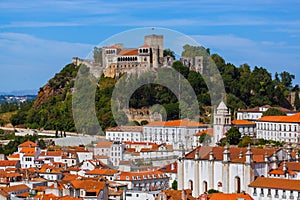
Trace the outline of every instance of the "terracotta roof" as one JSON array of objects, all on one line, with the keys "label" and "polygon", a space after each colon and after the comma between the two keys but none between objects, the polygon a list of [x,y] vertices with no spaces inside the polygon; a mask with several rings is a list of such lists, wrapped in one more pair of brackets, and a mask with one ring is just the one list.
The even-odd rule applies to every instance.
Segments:
[{"label": "terracotta roof", "polygon": [[161,122],[157,121],[151,122],[144,126],[152,127],[150,126],[156,126],[173,127],[202,127],[207,125],[201,123],[187,120],[174,120],[172,121],[165,121]]},{"label": "terracotta roof", "polygon": [[115,49],[119,47],[115,45],[111,45],[113,46],[105,47],[107,49]]},{"label": "terracotta roof", "polygon": [[177,173],[178,168],[177,167],[177,163],[176,161],[174,162],[169,164],[158,170],[165,173]]},{"label": "terracotta roof", "polygon": [[196,136],[200,136],[205,133],[206,134],[212,136],[213,136],[213,129],[212,128],[208,128],[208,129],[201,131],[198,132],[194,135]]},{"label": "terracotta roof", "polygon": [[57,157],[62,156],[63,152],[62,150],[58,150],[56,151],[48,151],[46,152],[46,156],[52,156],[50,157],[54,156],[52,157],[57,156],[59,156]]},{"label": "terracotta roof", "polygon": [[255,125],[255,122],[252,122],[248,120],[232,120],[232,124],[237,125]]},{"label": "terracotta roof", "polygon": [[38,199],[49,200],[57,200],[58,198],[58,197],[51,193],[49,194],[43,194],[34,196],[34,199]]},{"label": "terracotta roof", "polygon": [[16,153],[14,154],[13,154],[9,156],[6,157],[9,159],[18,158],[19,159],[20,158],[20,154]]},{"label": "terracotta roof", "polygon": [[139,47],[140,48],[149,48],[151,46],[147,44],[145,44]]},{"label": "terracotta roof", "polygon": [[125,144],[128,145],[153,145],[156,143],[150,142],[139,142],[129,141],[125,141]]},{"label": "terracotta roof", "polygon": [[98,142],[99,143],[95,146],[98,148],[110,148],[113,143],[114,142],[106,141],[102,141]]},{"label": "terracotta roof", "polygon": [[92,170],[86,173],[86,175],[101,175],[112,176],[117,173],[118,173],[118,170],[104,169],[96,169]]},{"label": "terracotta roof", "polygon": [[[168,200],[182,200],[182,190],[163,190],[162,193],[164,193],[166,195]],[[187,189],[188,190],[184,190],[186,194],[186,200],[195,200],[197,199],[192,196],[192,191]],[[157,196],[156,200],[160,199]]]},{"label": "terracotta roof", "polygon": [[115,127],[111,127],[107,129],[107,131],[120,132],[142,132],[143,128],[142,126],[119,126]]},{"label": "terracotta roof", "polygon": [[258,119],[258,121],[273,122],[278,122],[285,123],[283,122],[294,123],[300,123],[300,113],[297,113],[297,114],[290,116],[265,116],[261,118]]},{"label": "terracotta roof", "polygon": [[106,183],[104,182],[100,182],[92,180],[75,180],[71,182],[74,188],[77,189],[85,189],[87,191],[92,192],[96,192],[97,196],[99,194],[100,190],[103,190],[105,186]]},{"label": "terracotta roof", "polygon": [[[197,149],[198,151],[200,160],[201,159],[208,160],[210,151],[212,151],[215,159],[216,160],[222,161],[223,157],[224,147],[214,146],[216,147],[208,146],[200,146],[188,153],[185,157],[187,159],[194,159],[196,151]],[[245,162],[245,154],[247,150],[247,148],[230,147],[229,149],[230,153],[230,158],[232,162]],[[264,156],[266,152],[270,156],[274,153],[274,149],[269,149],[251,148],[253,155],[253,161],[256,162],[264,162]],[[242,151],[242,158],[239,158],[239,156]]]},{"label": "terracotta roof", "polygon": [[120,172],[120,174],[117,174],[116,177],[116,181],[123,181],[140,180],[157,179],[164,178],[168,178],[168,176],[163,173],[163,172],[155,170],[156,171],[148,171],[130,172]]},{"label": "terracotta roof", "polygon": [[[298,162],[286,162],[287,169],[289,170],[296,171],[300,172],[300,163]],[[282,171],[283,166],[283,162],[282,161],[279,165],[278,169],[281,169]]]},{"label": "terracotta roof", "polygon": [[123,49],[125,50],[121,50],[118,55],[138,55],[138,49]]},{"label": "terracotta roof", "polygon": [[264,188],[278,189],[287,190],[291,190],[300,191],[300,182],[299,180],[285,179],[277,178],[273,178],[259,177],[255,180],[250,184],[249,183],[249,187]]},{"label": "terracotta roof", "polygon": [[15,167],[19,161],[17,160],[0,160],[0,165],[1,167],[5,166],[8,167],[6,166],[11,166]]},{"label": "terracotta roof", "polygon": [[239,199],[248,200],[254,200],[250,195],[246,193],[246,194],[241,193],[233,194],[227,194],[219,193],[215,193],[211,195],[209,199],[212,200],[235,200]]},{"label": "terracotta roof", "polygon": [[[279,169],[274,169],[276,170],[271,170],[269,173],[269,174],[274,175],[285,175],[286,174],[283,170]],[[296,172],[289,170],[288,169],[288,174],[291,175],[296,175]]]},{"label": "terracotta roof", "polygon": [[24,184],[18,184],[20,185],[16,185],[4,188],[4,191],[8,193],[17,191],[28,190],[31,188]]},{"label": "terracotta roof", "polygon": [[31,141],[27,141],[23,143],[18,146],[19,147],[31,147],[29,148],[33,147],[37,147],[39,146],[35,143]]},{"label": "terracotta roof", "polygon": [[10,195],[4,190],[0,188],[0,195],[1,195],[5,197],[9,197]]},{"label": "terracotta roof", "polygon": [[24,153],[24,156],[34,156],[36,152],[35,149],[36,148],[31,148],[25,147],[21,149],[20,153]]}]

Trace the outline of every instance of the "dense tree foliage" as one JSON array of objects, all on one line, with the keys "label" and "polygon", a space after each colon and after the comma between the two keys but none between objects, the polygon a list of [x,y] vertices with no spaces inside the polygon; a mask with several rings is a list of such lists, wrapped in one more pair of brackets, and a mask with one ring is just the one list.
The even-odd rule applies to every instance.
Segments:
[{"label": "dense tree foliage", "polygon": [[1,146],[0,147],[0,153],[2,153],[6,155],[9,155],[17,151],[18,145],[27,141],[37,142],[37,143],[42,149],[46,148],[46,145],[43,139],[42,140],[42,136],[35,135],[17,136],[16,137],[14,133],[10,134],[1,134],[0,139],[3,140],[11,140],[7,145]]},{"label": "dense tree foliage", "polygon": [[262,114],[264,115],[262,116],[286,116],[286,113],[285,112],[280,110],[276,108],[270,108]]},{"label": "dense tree foliage", "polygon": [[238,129],[237,127],[232,127],[226,134],[226,141],[231,145],[236,145],[240,142],[241,138],[241,134]]}]

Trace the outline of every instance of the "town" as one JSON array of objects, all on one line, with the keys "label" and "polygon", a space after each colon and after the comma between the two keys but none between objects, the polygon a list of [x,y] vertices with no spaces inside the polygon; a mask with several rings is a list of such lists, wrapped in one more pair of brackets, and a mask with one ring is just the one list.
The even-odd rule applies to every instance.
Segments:
[{"label": "town", "polygon": [[[12,127],[3,127],[1,144],[5,153],[0,155],[0,199],[58,200],[62,199],[139,200],[172,200],[176,199],[189,200],[203,200],[232,199],[236,200],[285,199],[300,199],[300,159],[299,155],[300,129],[300,115],[297,111],[296,99],[299,99],[299,94],[293,91],[292,109],[276,106],[265,105],[236,110],[232,113],[224,97],[216,106],[210,106],[211,113],[207,114],[207,118],[211,117],[211,123],[204,119],[191,120],[187,117],[168,120],[162,117],[162,113],[137,108],[124,115],[132,122],[138,122],[119,126],[112,122],[105,130],[105,135],[92,135],[83,133],[67,132],[73,128],[71,123],[66,123],[68,106],[63,107],[63,114],[56,114],[63,119],[59,122],[46,120],[47,112],[34,110],[45,105],[48,93],[59,95],[63,94],[66,102],[71,86],[65,93],[57,80],[51,79],[40,91],[35,102],[26,107],[33,109],[32,113],[26,114],[21,106],[14,111]],[[205,73],[207,63],[204,55],[182,56],[177,62],[174,55],[164,55],[164,39],[162,35],[151,34],[144,37],[144,44],[136,48],[126,48],[121,44],[96,49],[95,61],[73,57],[72,63],[63,70],[64,75],[59,74],[55,75],[61,81],[68,73],[73,75],[74,70],[85,64],[95,76],[99,76],[98,65],[107,79],[113,81],[126,73],[171,67],[176,62],[189,70],[198,74]],[[52,131],[42,130],[40,121],[35,121],[39,116]],[[22,127],[30,117],[34,118],[30,127]],[[50,108],[54,107],[58,100],[53,97],[50,101]],[[16,138],[29,138],[25,141],[19,139],[20,144],[13,146]],[[63,83],[74,81],[73,77]],[[195,47],[185,46],[191,49]]]}]

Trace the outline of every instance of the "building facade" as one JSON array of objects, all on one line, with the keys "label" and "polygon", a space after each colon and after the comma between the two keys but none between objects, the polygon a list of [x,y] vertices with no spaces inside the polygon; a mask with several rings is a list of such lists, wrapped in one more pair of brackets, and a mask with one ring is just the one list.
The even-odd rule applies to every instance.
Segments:
[{"label": "building facade", "polygon": [[261,138],[267,140],[271,140],[290,143],[298,143],[300,140],[300,113],[290,116],[266,116],[261,118],[257,120],[256,124],[257,132],[257,138]]},{"label": "building facade", "polygon": [[176,149],[180,149],[180,145],[184,145],[184,148],[188,149],[192,149],[194,141],[194,135],[198,132],[207,129],[207,125],[187,120],[172,120],[174,121],[155,122],[151,122],[143,127],[143,141],[148,142],[153,142],[159,144],[165,143],[168,144],[172,144],[175,150]]}]

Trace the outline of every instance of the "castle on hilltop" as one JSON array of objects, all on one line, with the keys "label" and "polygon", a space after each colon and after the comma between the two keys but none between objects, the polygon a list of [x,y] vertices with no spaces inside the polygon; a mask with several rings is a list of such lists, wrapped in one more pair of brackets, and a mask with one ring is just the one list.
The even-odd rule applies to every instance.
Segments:
[{"label": "castle on hilltop", "polygon": [[[99,70],[103,71],[104,76],[113,78],[116,77],[123,73],[143,71],[146,71],[150,69],[156,69],[162,67],[171,67],[174,61],[173,57],[169,56],[164,56],[164,35],[159,35],[153,34],[144,36],[144,44],[136,48],[125,48],[123,44],[115,44],[111,46],[106,46],[96,49],[100,50],[97,53],[97,59],[93,60],[81,59],[76,57],[72,59],[74,65],[79,66],[80,64],[84,64],[90,68],[95,68],[92,73],[97,77],[100,73],[99,74]],[[203,56],[196,56],[194,57],[182,57],[181,62],[192,70],[202,73],[203,71]],[[95,58],[95,51],[94,56]]]},{"label": "castle on hilltop", "polygon": [[153,68],[158,68],[164,66],[171,66],[174,60],[170,57],[163,57],[163,51],[164,47],[163,40],[164,40],[163,35],[159,35],[151,34],[153,35],[148,35],[144,37],[144,44],[137,48],[124,48],[123,44],[116,44],[112,46],[102,48],[102,65],[105,69],[103,74],[107,77],[112,77],[119,76],[119,74],[131,71],[133,69],[141,69],[141,70]]}]

